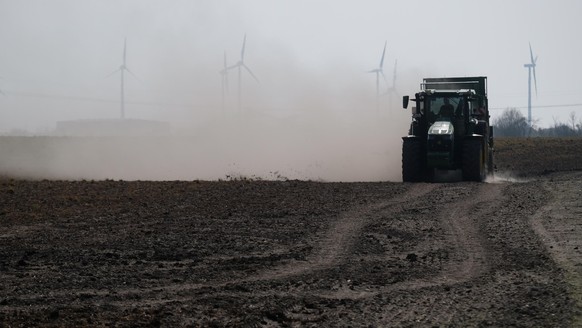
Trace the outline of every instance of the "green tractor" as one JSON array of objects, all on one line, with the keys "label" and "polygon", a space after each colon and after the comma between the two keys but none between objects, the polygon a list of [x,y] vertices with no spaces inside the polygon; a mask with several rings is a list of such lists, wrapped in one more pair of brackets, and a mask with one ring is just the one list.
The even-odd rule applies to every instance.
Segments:
[{"label": "green tractor", "polygon": [[458,77],[456,78],[425,78],[421,86],[421,91],[415,94],[415,98],[411,100],[409,96],[403,96],[403,107],[407,108],[410,101],[414,102],[412,109],[412,120],[408,135],[403,137],[402,162],[402,177],[404,182],[411,182],[432,181],[437,170],[461,170],[463,180],[483,182],[487,176],[493,174],[493,129],[490,125],[487,95],[487,77]]}]

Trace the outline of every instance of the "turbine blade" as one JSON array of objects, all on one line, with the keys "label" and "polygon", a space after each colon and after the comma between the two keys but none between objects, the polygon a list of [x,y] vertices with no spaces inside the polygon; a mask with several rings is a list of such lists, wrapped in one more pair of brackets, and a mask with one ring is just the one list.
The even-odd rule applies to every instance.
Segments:
[{"label": "turbine blade", "polygon": [[232,69],[239,68],[237,67],[241,66],[241,62],[239,62],[235,64],[227,67],[226,69],[227,71]]},{"label": "turbine blade", "polygon": [[227,68],[227,59],[226,50],[224,53],[224,70],[228,69]]},{"label": "turbine blade", "polygon": [[379,68],[381,69],[383,68],[383,64],[385,56],[387,41],[385,41],[385,44],[383,49],[382,56],[380,62]]},{"label": "turbine blade", "polygon": [[255,75],[250,69],[249,67],[244,64],[242,64],[242,68],[243,66],[250,74],[255,80],[256,82],[260,84],[259,80],[258,79]]},{"label": "turbine blade", "polygon": [[111,73],[106,76],[105,77],[105,78],[109,78],[110,77],[121,70],[121,68],[119,68],[117,69]]},{"label": "turbine blade", "polygon": [[243,39],[243,43],[241,51],[241,61],[245,60],[244,59],[246,43],[246,34],[245,34]]},{"label": "turbine blade", "polygon": [[125,67],[126,61],[126,50],[127,38],[125,38],[124,41],[123,57],[123,64]]},{"label": "turbine blade", "polygon": [[535,67],[536,69],[536,64],[538,57],[537,55],[534,59],[533,52],[531,47],[531,43],[529,43],[530,56],[531,62],[531,69],[533,70],[534,84],[536,95],[537,97],[537,83],[536,72]]},{"label": "turbine blade", "polygon": [[124,68],[125,70],[126,71],[132,75],[135,79],[139,80],[139,78],[130,70],[128,70],[130,69],[126,67]]},{"label": "turbine blade", "polygon": [[382,77],[385,83],[387,84],[387,80],[383,72],[383,71],[380,70],[379,73]]}]

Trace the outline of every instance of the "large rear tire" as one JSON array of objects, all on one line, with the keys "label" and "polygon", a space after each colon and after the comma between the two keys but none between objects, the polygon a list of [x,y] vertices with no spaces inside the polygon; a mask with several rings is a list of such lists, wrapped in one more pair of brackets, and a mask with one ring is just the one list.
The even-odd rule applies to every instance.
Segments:
[{"label": "large rear tire", "polygon": [[424,149],[421,139],[415,138],[403,138],[402,161],[402,177],[404,182],[419,182],[424,180],[425,176],[425,172]]},{"label": "large rear tire", "polygon": [[468,181],[472,181],[483,182],[486,177],[486,165],[484,157],[483,145],[483,141],[478,139],[464,140],[463,147],[462,168],[463,180]]}]

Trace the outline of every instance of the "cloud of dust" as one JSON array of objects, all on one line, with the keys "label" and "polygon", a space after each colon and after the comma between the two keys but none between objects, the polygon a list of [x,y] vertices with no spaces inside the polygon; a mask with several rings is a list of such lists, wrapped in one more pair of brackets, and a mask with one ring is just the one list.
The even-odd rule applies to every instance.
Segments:
[{"label": "cloud of dust", "polygon": [[[283,70],[273,67],[274,63],[264,63],[253,68],[254,73],[260,76],[261,84],[254,83],[248,75],[243,75],[241,107],[238,109],[237,74],[235,70],[229,75],[230,88],[225,100],[225,106],[221,109],[220,83],[205,98],[198,96],[197,103],[215,104],[206,108],[199,108],[179,117],[164,117],[173,127],[172,133],[162,136],[76,136],[0,137],[0,175],[29,178],[69,179],[178,180],[208,180],[246,178],[274,180],[294,179],[332,181],[401,181],[401,137],[406,134],[410,120],[410,112],[401,108],[401,95],[413,93],[420,79],[407,81],[399,77],[397,88],[398,94],[376,96],[375,76],[359,69],[350,71],[345,68],[330,67],[317,71],[301,70],[296,63]],[[383,94],[389,86],[382,84]]]},{"label": "cloud of dust", "polygon": [[488,176],[485,182],[488,183],[496,184],[505,183],[525,183],[530,181],[529,179],[517,177],[516,175],[510,172],[494,172],[496,173],[492,176]]}]

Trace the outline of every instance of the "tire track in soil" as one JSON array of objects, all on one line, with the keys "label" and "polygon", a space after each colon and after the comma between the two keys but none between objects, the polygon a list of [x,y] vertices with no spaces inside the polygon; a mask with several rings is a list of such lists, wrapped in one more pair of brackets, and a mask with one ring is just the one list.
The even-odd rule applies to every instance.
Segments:
[{"label": "tire track in soil", "polygon": [[[391,213],[398,212],[413,205],[416,200],[429,193],[436,188],[435,184],[418,183],[412,184],[401,194],[381,202],[364,206],[359,206],[352,210],[342,213],[339,217],[323,235],[314,241],[314,253],[304,261],[295,261],[291,263],[268,269],[248,277],[214,283],[210,282],[197,284],[187,283],[180,283],[144,288],[117,288],[113,293],[109,290],[73,290],[60,293],[52,293],[52,297],[88,294],[99,297],[112,298],[105,303],[126,305],[127,301],[116,301],[115,298],[126,298],[139,295],[139,299],[131,300],[131,304],[155,305],[189,299],[191,296],[178,296],[184,294],[212,289],[212,297],[240,295],[241,292],[220,291],[215,289],[253,282],[282,280],[295,276],[308,274],[333,267],[349,256],[349,251],[368,221],[368,216],[379,211]],[[158,299],[157,295],[169,293],[175,295],[169,300]],[[372,295],[369,293],[359,293],[356,298],[366,297]],[[292,293],[283,291],[280,295],[303,294],[303,292]],[[271,291],[264,295],[274,295],[279,293]],[[253,295],[259,295],[263,292],[253,291]],[[305,292],[311,296],[314,292]],[[355,295],[346,295],[347,299]]]},{"label": "tire track in soil", "polygon": [[363,207],[358,207],[341,215],[337,221],[332,225],[325,235],[315,242],[314,248],[316,251],[312,255],[308,257],[306,262],[300,264],[293,263],[268,270],[251,278],[245,279],[241,282],[257,281],[262,280],[278,280],[300,275],[304,275],[336,266],[341,261],[350,256],[350,250],[363,229],[369,221],[369,216],[380,211],[390,213],[396,211],[401,211],[406,208],[405,204],[413,202],[434,189],[436,184],[411,184],[409,188],[406,192],[391,199]]},{"label": "tire track in soil", "polygon": [[[436,217],[446,229],[448,242],[455,251],[456,257],[449,261],[449,265],[440,271],[439,275],[432,277],[399,282],[389,286],[379,287],[372,290],[360,290],[342,289],[334,291],[252,291],[253,297],[278,295],[283,296],[316,296],[333,299],[362,299],[399,290],[416,290],[443,285],[450,285],[469,280],[485,272],[487,267],[486,252],[480,240],[477,221],[495,209],[496,204],[495,200],[501,197],[505,184],[473,184],[469,195],[456,202],[448,204]],[[343,214],[339,218],[315,244],[316,251],[304,261],[299,263],[295,262],[266,270],[250,277],[217,283],[195,284],[181,284],[152,288],[148,292],[185,293],[212,288],[212,297],[240,296],[245,291],[220,291],[215,289],[253,282],[283,280],[296,276],[305,275],[331,268],[350,257],[350,251],[363,229],[370,221],[369,217],[380,212],[383,217],[388,217],[413,206],[426,195],[437,188],[447,188],[450,184],[412,184],[404,193],[388,200],[354,209]],[[129,290],[117,291],[118,295],[138,293],[144,298],[138,303],[145,304],[157,304],[165,302],[144,297],[148,290]],[[443,315],[439,310],[430,310],[438,315]],[[173,296],[172,301],[178,300],[182,297]],[[187,299],[192,296],[183,296]]]},{"label": "tire track in soil", "polygon": [[[582,225],[579,221],[582,210],[582,204],[579,197],[582,190],[582,171],[563,176],[559,176],[543,182],[542,186],[551,193],[553,199],[531,217],[530,224],[534,231],[540,236],[548,251],[559,266],[564,269],[566,278],[571,287],[571,296],[582,310]],[[575,317],[575,325],[582,325],[582,313],[579,312]]]},{"label": "tire track in soil", "polygon": [[[140,295],[141,299],[131,302],[151,305],[169,302],[162,300],[157,300],[153,297],[149,298],[148,294],[157,295],[161,293],[170,293],[175,294],[193,292],[198,290],[213,289],[212,297],[240,295],[240,292],[218,291],[214,289],[246,283],[265,281],[283,280],[294,276],[305,275],[333,267],[349,256],[349,252],[363,228],[368,222],[368,216],[379,211],[390,213],[408,208],[416,201],[436,188],[435,184],[417,183],[419,184],[410,184],[409,188],[403,193],[387,200],[375,204],[357,207],[340,215],[323,236],[316,239],[314,247],[315,252],[304,261],[296,262],[265,270],[249,277],[214,283],[192,284],[176,284],[146,288],[137,288],[117,289],[113,295],[108,291],[93,291],[93,296],[115,296]],[[359,293],[357,298],[371,296],[371,293]],[[263,294],[267,295],[274,295],[279,293],[270,291]],[[172,301],[178,300],[183,297],[173,296]],[[262,292],[253,291],[254,296],[260,295]],[[294,294],[287,292],[282,292],[281,295]],[[117,301],[110,301],[109,304],[115,304]],[[304,292],[310,295],[314,292]],[[190,297],[185,295],[184,300]],[[81,294],[88,291],[80,291]]]},{"label": "tire track in soil", "polygon": [[[420,183],[421,184],[411,184],[405,192],[390,199],[375,204],[357,207],[340,215],[338,219],[327,231],[322,237],[316,239],[314,247],[316,251],[304,261],[291,263],[268,269],[249,277],[217,283],[197,284],[180,284],[162,287],[152,288],[156,292],[184,292],[210,288],[212,289],[253,282],[283,280],[291,277],[308,274],[333,267],[349,256],[349,251],[368,221],[368,216],[379,211],[386,211],[393,212],[395,207],[399,207],[395,211],[401,211],[408,204],[420,198],[434,189],[437,185]],[[265,292],[253,291],[253,296],[266,295],[276,295],[287,296],[291,294],[308,295],[313,295],[313,292],[277,292],[269,291]],[[225,291],[215,291],[211,296],[232,296],[241,294]],[[370,296],[370,293],[359,293],[358,298]],[[135,293],[140,293],[140,290],[127,290],[124,292]],[[158,303],[156,300],[144,301]]]},{"label": "tire track in soil", "polygon": [[428,287],[436,285],[457,283],[463,281],[469,280],[485,272],[487,268],[487,253],[482,241],[482,237],[479,231],[478,220],[487,220],[487,215],[496,209],[499,204],[498,200],[501,198],[506,185],[498,184],[477,184],[477,190],[470,193],[468,197],[447,206],[440,214],[439,219],[448,231],[450,241],[458,252],[457,257],[447,269],[442,272],[442,274],[426,282],[418,281],[413,288],[424,287]]},{"label": "tire track in soil", "polygon": [[446,297],[435,297],[434,292],[423,293],[422,289],[433,289],[437,287],[451,286],[472,280],[486,273],[489,266],[489,261],[484,241],[479,230],[479,221],[487,219],[488,214],[494,211],[501,201],[506,184],[472,184],[470,194],[456,202],[446,205],[437,218],[447,230],[448,243],[454,248],[454,255],[447,263],[446,267],[437,275],[429,278],[406,281],[382,288],[378,293],[387,294],[404,291],[414,293],[415,303],[411,303],[410,308],[395,304],[388,304],[382,312],[387,315],[382,319],[388,322],[450,322],[457,311],[458,305],[446,301]]},{"label": "tire track in soil", "polygon": [[[415,291],[431,287],[451,285],[471,280],[487,271],[487,254],[479,232],[478,221],[486,218],[498,205],[506,184],[475,184],[467,186],[472,190],[468,195],[452,203],[447,204],[434,219],[440,221],[446,232],[447,243],[454,251],[455,255],[437,276],[410,280],[368,290],[354,290],[345,288],[335,291],[268,291],[252,291],[253,297],[285,296],[294,296],[298,297],[315,296],[331,299],[345,299],[358,300],[398,291]],[[371,222],[370,216],[374,214],[388,218],[418,204],[422,198],[437,188],[455,188],[450,184],[411,184],[405,193],[381,202],[345,212],[315,244],[316,251],[303,263],[293,263],[270,269],[250,277],[221,283],[196,286],[180,285],[175,290],[192,291],[205,288],[218,288],[251,282],[283,280],[296,276],[305,275],[332,268],[350,257],[350,250],[366,225]],[[451,305],[435,304],[436,299],[427,299],[433,306],[427,308],[425,317],[448,321],[445,317],[453,315],[448,310]],[[394,319],[403,320],[418,315],[411,311],[405,311],[400,307],[394,307],[393,311],[389,310],[384,313],[394,313]],[[226,297],[239,296],[245,292],[222,291],[214,290],[212,297]],[[159,303],[154,300],[142,300],[148,303]]]},{"label": "tire track in soil", "polygon": [[[507,184],[472,184],[469,195],[453,203],[447,204],[437,215],[434,219],[440,221],[446,232],[447,245],[454,250],[454,257],[448,261],[446,266],[436,276],[398,282],[391,285],[376,288],[372,291],[365,292],[346,289],[335,292],[325,292],[317,295],[325,298],[358,299],[399,291],[412,291],[439,286],[446,286],[468,281],[486,272],[488,266],[487,252],[483,244],[479,230],[478,221],[486,218],[487,214],[494,211],[498,203]],[[428,191],[419,193],[421,195],[425,194],[438,187],[448,188],[449,184],[434,184]],[[429,312],[439,312],[440,310],[433,309]]]},{"label": "tire track in soil", "polygon": [[[146,288],[136,288],[116,289],[114,294],[107,290],[79,290],[77,293],[110,298],[106,303],[124,305],[128,303],[146,305],[156,305],[190,299],[199,290],[202,297],[237,296],[244,294],[244,290],[235,292],[216,289],[254,282],[282,280],[296,276],[305,275],[334,267],[351,256],[350,250],[366,225],[372,220],[371,216],[380,214],[385,218],[412,207],[433,190],[442,187],[447,188],[447,184],[428,184],[420,183],[411,185],[404,193],[382,202],[356,208],[341,215],[322,237],[316,239],[314,248],[316,251],[304,261],[299,263],[295,262],[266,270],[249,277],[216,283],[191,284],[178,283],[169,285]],[[504,188],[502,184],[476,184],[472,193],[456,202],[449,204],[439,213],[437,218],[446,229],[448,241],[458,256],[449,261],[450,264],[435,277],[405,281],[367,291],[361,290],[342,289],[335,291],[252,291],[254,297],[279,295],[314,296],[337,299],[361,299],[400,290],[417,290],[442,285],[447,285],[469,280],[477,276],[486,270],[486,253],[480,241],[476,219],[481,218],[494,209],[495,205],[494,200],[499,198]],[[159,294],[173,294],[170,299],[159,299]],[[119,298],[126,299],[128,295],[140,297],[131,301],[115,299]],[[67,295],[75,294],[76,291],[68,291]]]}]

